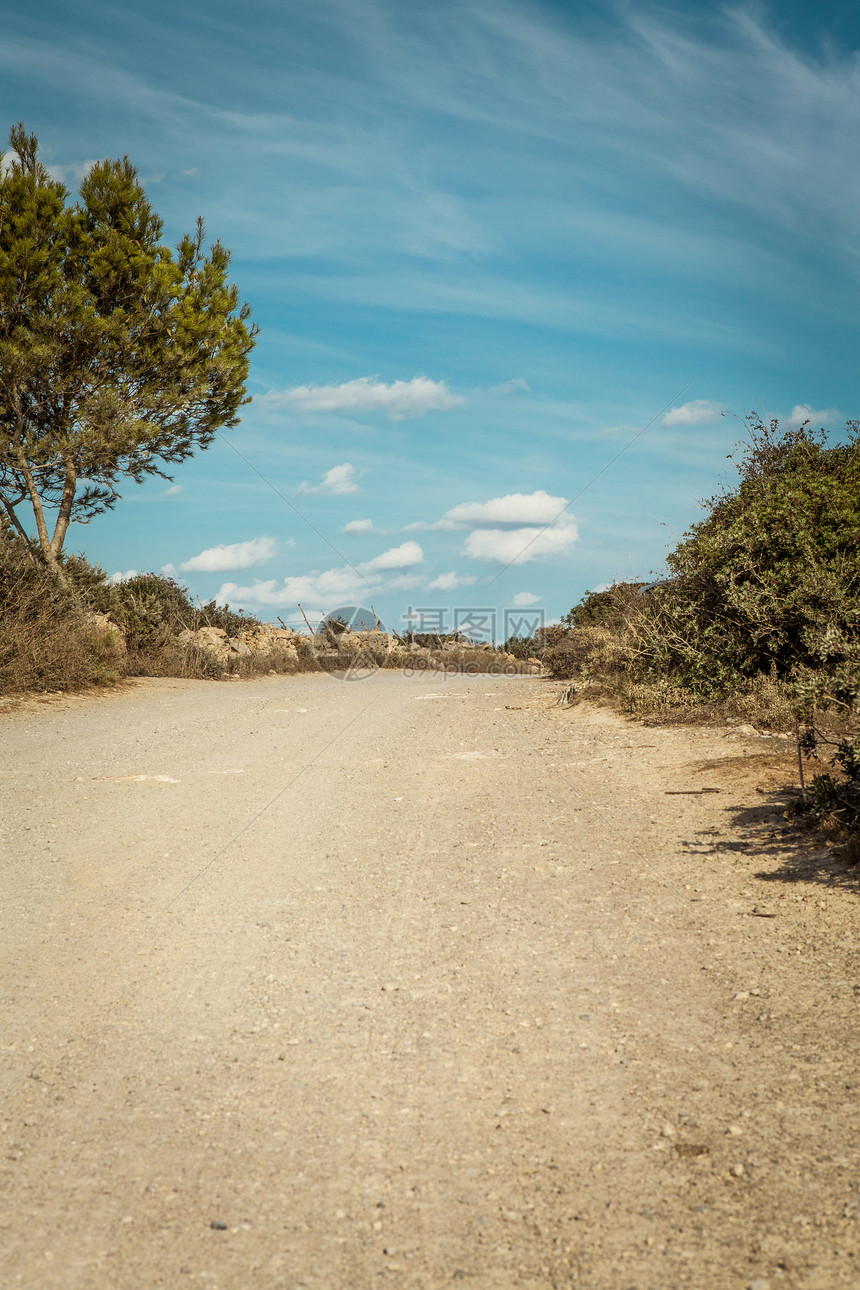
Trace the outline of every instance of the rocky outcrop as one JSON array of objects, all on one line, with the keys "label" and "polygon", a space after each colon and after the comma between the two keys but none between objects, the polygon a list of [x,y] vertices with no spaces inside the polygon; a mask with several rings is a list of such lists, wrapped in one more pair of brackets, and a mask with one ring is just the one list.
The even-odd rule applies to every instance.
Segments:
[{"label": "rocky outcrop", "polygon": [[258,627],[244,630],[236,636],[229,636],[224,629],[209,626],[193,631],[187,629],[179,634],[178,641],[185,646],[194,646],[209,651],[221,662],[225,663],[234,658],[262,658],[276,653],[281,657],[291,658],[298,666],[299,656],[297,641],[301,639],[299,635],[289,629],[275,627],[270,624],[263,624]]},{"label": "rocky outcrop", "polygon": [[212,626],[182,631],[177,639],[182,648],[202,650],[223,671],[234,673],[248,670],[241,660],[247,660],[253,665],[251,671],[259,673],[268,660],[276,671],[307,670],[316,666],[328,671],[336,671],[381,667],[436,671],[509,673],[518,672],[538,672],[542,669],[539,660],[523,661],[488,644],[447,644],[441,649],[429,649],[378,628],[356,632],[348,629],[338,632],[329,629],[314,635],[307,635],[270,624],[262,624],[230,636],[224,629]]}]

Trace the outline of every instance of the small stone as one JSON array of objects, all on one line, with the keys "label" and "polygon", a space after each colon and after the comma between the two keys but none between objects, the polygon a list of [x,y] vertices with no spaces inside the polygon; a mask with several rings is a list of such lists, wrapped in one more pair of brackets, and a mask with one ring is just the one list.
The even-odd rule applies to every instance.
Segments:
[{"label": "small stone", "polygon": [[769,1280],[760,1278],[755,1280],[749,1284],[748,1290],[770,1290],[771,1284]]},{"label": "small stone", "polygon": [[670,1123],[665,1123],[661,1130],[661,1136],[667,1138],[675,1137],[676,1132],[675,1127]]},{"label": "small stone", "polygon": [[733,997],[735,1000],[742,1001],[749,999],[749,991],[739,991],[734,994]]},{"label": "small stone", "polygon": [[219,1220],[211,1220],[210,1226],[212,1230],[220,1231],[224,1231],[228,1230],[227,1224]]},{"label": "small stone", "polygon": [[730,1125],[727,1130],[727,1133],[729,1136],[736,1137],[742,1136],[743,1130],[740,1126],[736,1125]]},{"label": "small stone", "polygon": [[731,1171],[732,1175],[738,1178],[742,1177],[746,1171],[742,1163],[738,1162],[732,1167]]}]

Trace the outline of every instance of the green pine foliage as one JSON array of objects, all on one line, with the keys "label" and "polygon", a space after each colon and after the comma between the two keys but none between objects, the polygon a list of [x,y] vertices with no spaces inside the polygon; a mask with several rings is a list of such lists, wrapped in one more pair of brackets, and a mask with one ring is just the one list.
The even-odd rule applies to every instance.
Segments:
[{"label": "green pine foliage", "polygon": [[[0,504],[9,527],[35,557],[61,572],[60,556],[70,522],[85,521],[117,504],[122,480],[140,482],[153,473],[169,479],[166,468],[209,446],[219,428],[237,425],[256,329],[228,276],[230,253],[217,241],[206,250],[203,222],[173,250],[161,243],[163,223],[152,207],[128,158],[97,163],[82,181],[77,202],[70,205],[65,187],[51,177],[38,158],[38,140],[20,125],[10,132],[11,153],[0,159]],[[35,533],[28,532],[27,514],[35,521]]]}]

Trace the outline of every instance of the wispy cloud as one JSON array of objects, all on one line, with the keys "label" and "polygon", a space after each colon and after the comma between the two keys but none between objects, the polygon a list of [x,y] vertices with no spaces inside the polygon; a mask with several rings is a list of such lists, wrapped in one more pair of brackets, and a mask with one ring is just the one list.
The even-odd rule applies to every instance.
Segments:
[{"label": "wispy cloud", "polygon": [[183,491],[183,485],[179,484],[174,484],[163,490],[162,496],[167,497],[175,496]]},{"label": "wispy cloud", "polygon": [[274,556],[276,549],[275,539],[268,537],[261,537],[246,542],[231,544],[221,544],[204,550],[197,555],[181,563],[178,568],[186,572],[215,572],[244,569],[266,562]]},{"label": "wispy cloud", "polygon": [[478,580],[474,575],[459,575],[454,570],[440,575],[428,583],[428,590],[448,591],[463,587],[473,586]]},{"label": "wispy cloud", "polygon": [[514,595],[512,603],[514,607],[522,608],[534,606],[538,604],[540,600],[539,596],[530,592],[521,592]]},{"label": "wispy cloud", "polygon": [[355,468],[351,463],[346,462],[332,468],[324,473],[319,484],[311,485],[305,480],[297,490],[300,494],[323,493],[334,495],[346,495],[356,493],[360,489],[355,477]]},{"label": "wispy cloud", "polygon": [[531,388],[526,380],[521,377],[516,377],[492,386],[488,388],[487,393],[497,395],[505,395],[515,393],[519,391],[531,392]]},{"label": "wispy cloud", "polygon": [[670,409],[665,415],[662,422],[665,426],[682,425],[698,425],[711,424],[719,418],[722,410],[722,405],[712,400],[696,399]]},{"label": "wispy cloud", "polygon": [[431,411],[447,411],[463,402],[462,398],[453,394],[444,381],[435,381],[423,376],[416,376],[409,381],[399,380],[387,384],[377,377],[362,377],[341,384],[323,385],[301,385],[285,391],[270,391],[263,396],[262,402],[270,406],[293,406],[304,412],[353,413],[382,413],[393,421],[422,416]]}]

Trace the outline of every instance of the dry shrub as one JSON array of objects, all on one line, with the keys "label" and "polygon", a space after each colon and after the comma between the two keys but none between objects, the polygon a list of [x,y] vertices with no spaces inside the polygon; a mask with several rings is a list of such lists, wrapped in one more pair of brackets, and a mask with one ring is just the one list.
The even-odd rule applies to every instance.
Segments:
[{"label": "dry shrub", "polygon": [[632,641],[626,631],[614,631],[599,625],[590,625],[568,630],[552,638],[543,655],[544,664],[556,679],[577,679],[587,684],[604,684],[611,689],[613,683],[630,674],[633,662]]},{"label": "dry shrub", "polygon": [[116,634],[100,630],[81,604],[72,586],[64,583],[45,567],[33,562],[21,543],[0,532],[0,692],[8,695],[34,691],[76,691],[91,685],[116,683],[122,670],[122,642]]},{"label": "dry shrub", "polygon": [[275,647],[269,652],[258,652],[243,656],[237,655],[227,656],[225,674],[246,679],[275,673],[283,675],[290,675],[317,670],[317,664],[310,649],[305,650],[297,649],[295,653],[288,649]]},{"label": "dry shrub", "polygon": [[[531,674],[535,668],[522,660],[510,658],[504,654],[492,649],[459,646],[453,649],[436,649],[430,651],[430,657],[437,670],[441,670],[452,673],[504,675]],[[416,667],[415,663],[405,661],[400,665],[408,667]]]}]

